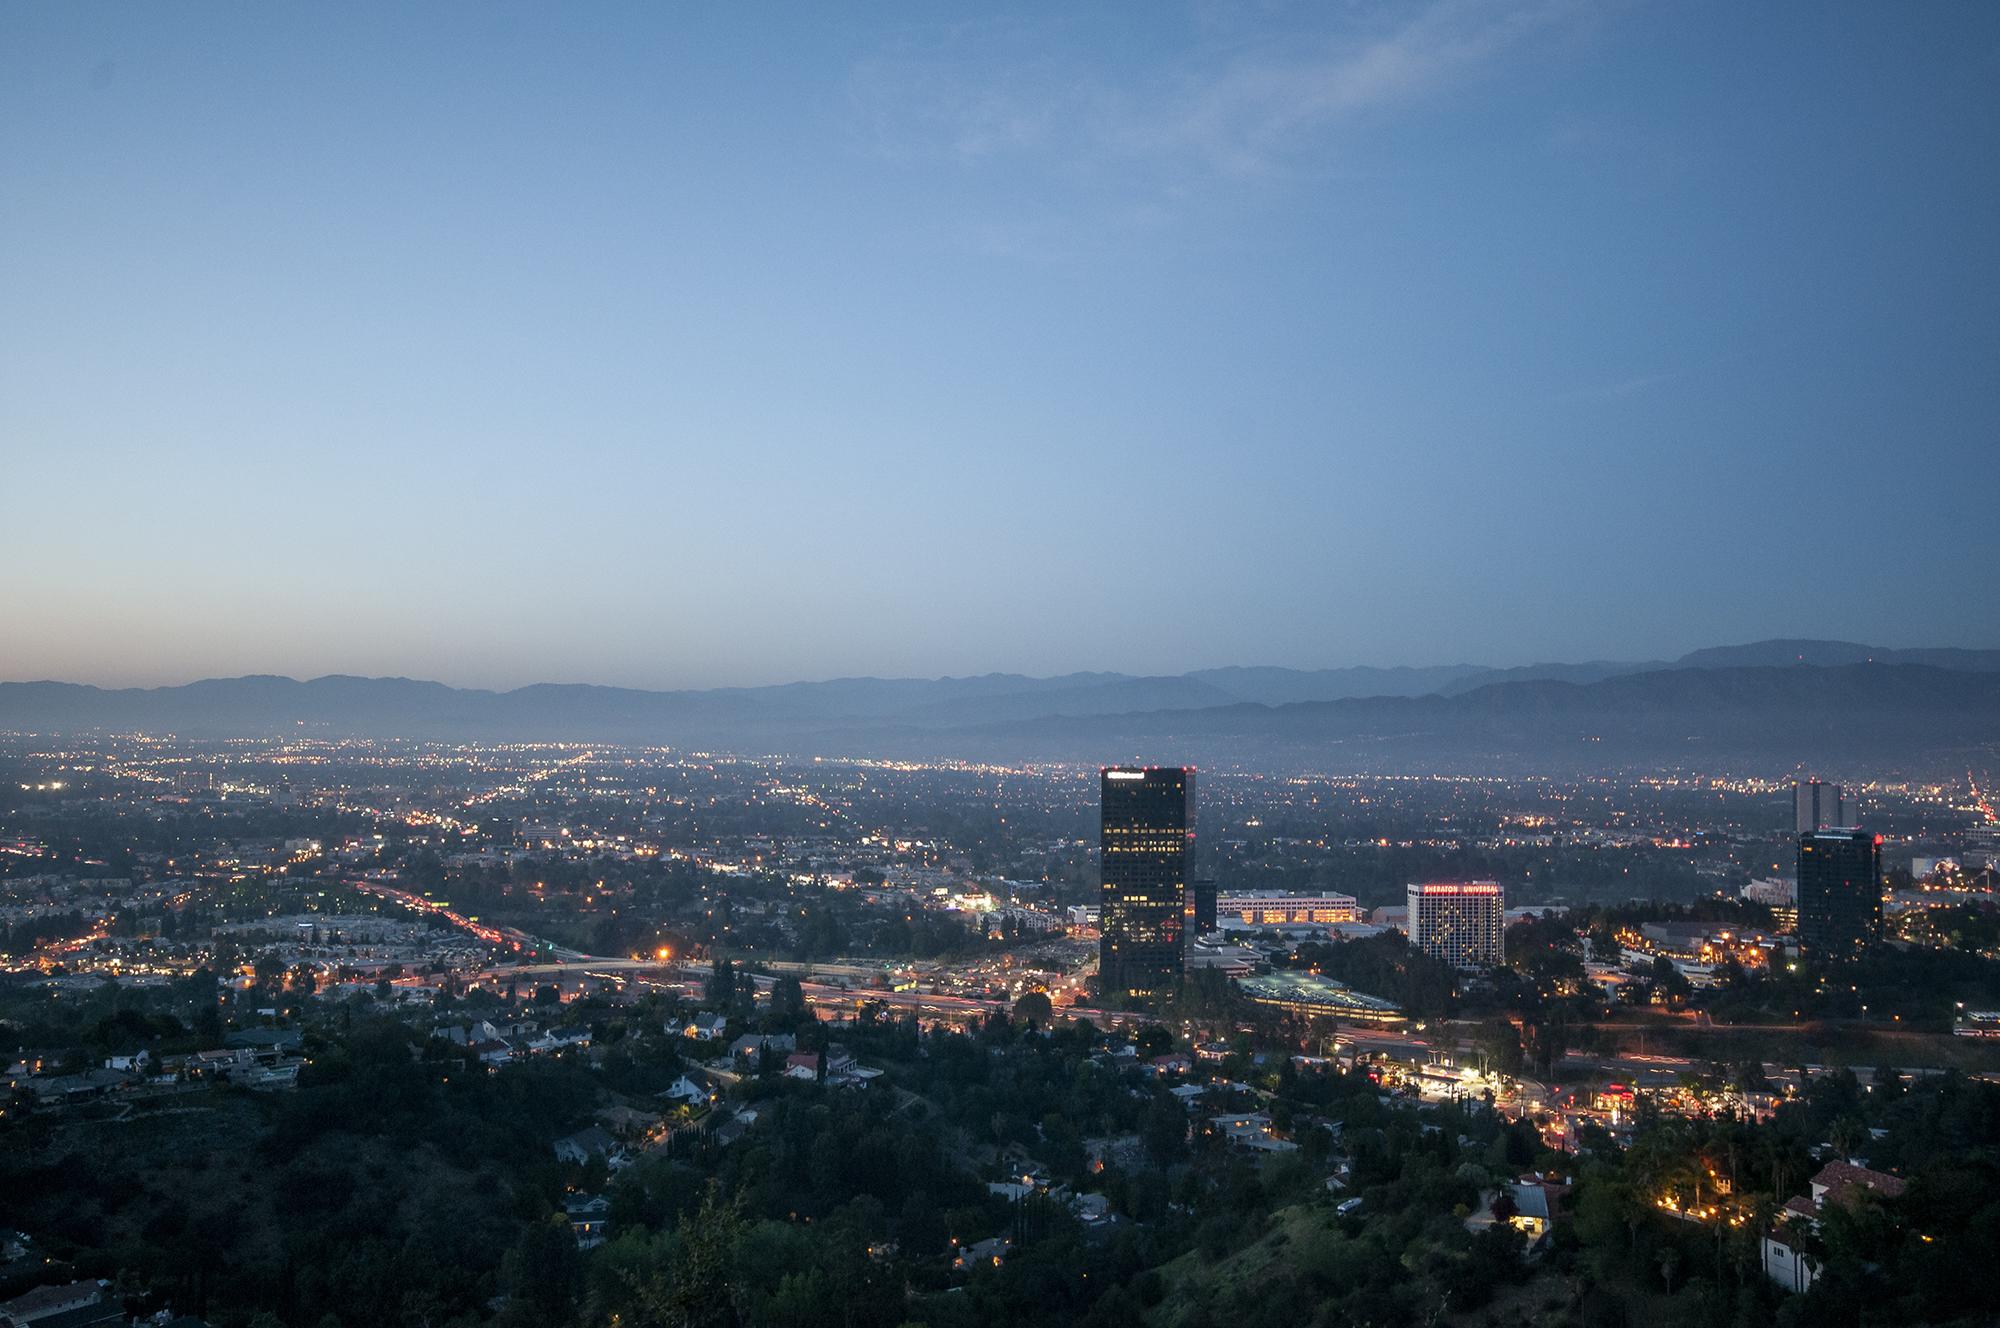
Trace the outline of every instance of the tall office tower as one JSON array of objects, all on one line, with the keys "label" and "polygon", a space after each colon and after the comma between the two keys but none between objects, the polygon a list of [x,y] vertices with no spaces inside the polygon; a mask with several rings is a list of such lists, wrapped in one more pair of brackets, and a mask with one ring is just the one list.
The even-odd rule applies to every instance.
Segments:
[{"label": "tall office tower", "polygon": [[1855,800],[1848,797],[1842,786],[1811,779],[1795,782],[1795,833],[1808,834],[1823,829],[1852,827],[1858,820],[1858,806]]},{"label": "tall office tower", "polygon": [[1501,886],[1492,880],[1464,883],[1410,883],[1407,890],[1409,936],[1413,948],[1461,968],[1498,966],[1503,959],[1504,898]]},{"label": "tall office tower", "polygon": [[1199,935],[1214,931],[1217,925],[1218,882],[1211,878],[1197,879],[1190,884],[1188,907],[1188,923],[1190,934]]},{"label": "tall office tower", "polygon": [[1881,837],[1861,830],[1841,829],[1800,834],[1797,887],[1797,928],[1801,953],[1809,959],[1824,963],[1855,958],[1879,937],[1882,917]]},{"label": "tall office tower", "polygon": [[1184,967],[1188,866],[1194,838],[1194,771],[1188,768],[1105,768],[1101,774],[1101,843],[1100,986],[1106,997],[1154,998],[1173,994]]}]

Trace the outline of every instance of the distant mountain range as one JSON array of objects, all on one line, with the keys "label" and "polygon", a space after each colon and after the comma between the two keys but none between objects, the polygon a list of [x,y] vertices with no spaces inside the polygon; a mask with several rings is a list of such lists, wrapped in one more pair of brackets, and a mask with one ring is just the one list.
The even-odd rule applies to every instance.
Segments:
[{"label": "distant mountain range", "polygon": [[148,689],[109,689],[54,682],[0,683],[0,729],[18,732],[137,731],[211,737],[293,734],[451,740],[632,742],[754,752],[915,755],[1018,760],[1187,760],[1336,769],[1480,769],[1811,762],[1894,768],[1990,761],[2000,737],[2000,650],[1883,649],[1847,642],[1780,640],[1695,651],[1674,661],[1554,663],[1502,670],[1473,665],[1308,670],[1238,667],[1154,677],[1092,672],[1041,678],[1004,674],[934,679],[858,679],[680,692],[545,683],[500,693],[404,679],[243,677]]}]

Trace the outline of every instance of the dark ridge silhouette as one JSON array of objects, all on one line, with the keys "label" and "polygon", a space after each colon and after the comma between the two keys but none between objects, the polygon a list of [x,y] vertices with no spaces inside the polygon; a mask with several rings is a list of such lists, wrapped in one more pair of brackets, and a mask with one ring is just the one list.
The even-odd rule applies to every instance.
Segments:
[{"label": "dark ridge silhouette", "polygon": [[661,692],[580,684],[540,684],[500,693],[408,679],[331,676],[304,681],[263,675],[146,689],[108,689],[56,682],[0,683],[0,729],[18,732],[141,731],[205,738],[294,734],[448,741],[614,741],[762,752],[804,751],[1091,761],[1149,751],[1165,758],[1349,768],[1599,767],[1613,764],[1698,765],[1812,761],[1943,767],[2000,743],[2000,650],[1887,650],[1840,642],[1774,641],[1694,652],[1671,665],[1593,663],[1496,670],[1464,665],[1425,669],[1216,669],[1170,678],[1087,673],[1041,679],[1005,674],[933,679],[855,678],[767,687]]}]

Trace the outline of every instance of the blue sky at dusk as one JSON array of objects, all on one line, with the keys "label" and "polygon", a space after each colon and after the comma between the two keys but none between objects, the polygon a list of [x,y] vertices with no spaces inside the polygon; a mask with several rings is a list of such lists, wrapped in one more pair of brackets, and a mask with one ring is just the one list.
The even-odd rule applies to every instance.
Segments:
[{"label": "blue sky at dusk", "polygon": [[679,687],[834,676],[1651,657],[1764,636],[1833,636],[1892,645],[2000,645],[2000,244],[2000,5],[1687,3],[1109,6],[46,5],[0,7],[0,480],[5,506],[0,677],[148,684],[243,672],[404,674],[493,687],[545,680]]}]

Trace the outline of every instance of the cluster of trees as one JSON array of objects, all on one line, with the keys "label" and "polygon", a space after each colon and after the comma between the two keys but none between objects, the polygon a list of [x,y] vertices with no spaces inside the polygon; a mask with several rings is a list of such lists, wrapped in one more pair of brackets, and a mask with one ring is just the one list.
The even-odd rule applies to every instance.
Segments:
[{"label": "cluster of trees", "polygon": [[[1798,1100],[1783,1105],[1773,1121],[1645,1119],[1631,1148],[1621,1151],[1601,1141],[1583,1159],[1574,1226],[1562,1234],[1565,1264],[1591,1283],[1606,1316],[1644,1300],[1670,1299],[1682,1317],[1704,1323],[1775,1322],[1784,1325],[1987,1323],[2000,1316],[2000,1285],[1962,1273],[2000,1258],[2000,1087],[1948,1073],[1908,1085],[1886,1071],[1867,1084],[1843,1071],[1815,1077]],[[1850,1155],[1909,1178],[1908,1192],[1894,1199],[1863,1190],[1822,1207],[1816,1229],[1791,1227],[1823,1272],[1805,1296],[1781,1296],[1761,1274],[1761,1242],[1786,1198],[1799,1194],[1827,1157]],[[1730,1216],[1709,1223],[1663,1219],[1655,1204],[1667,1194],[1683,1207],[1699,1197]]]},{"label": "cluster of trees", "polygon": [[483,1073],[452,1048],[390,1020],[359,1017],[309,1035],[310,1064],[296,1093],[272,1095],[225,1088],[138,1104],[131,1118],[114,1126],[84,1113],[31,1113],[0,1131],[0,1185],[12,1217],[76,1275],[112,1278],[148,1309],[166,1304],[228,1324],[265,1312],[286,1324],[476,1323],[488,1317],[503,1258],[523,1226],[549,1214],[562,1189],[548,1138],[580,1123],[603,1091],[593,1074],[575,1063],[538,1061],[496,1076]]},{"label": "cluster of trees", "polygon": [[359,832],[368,823],[361,813],[240,803],[210,803],[188,808],[163,807],[152,803],[127,804],[108,799],[67,805],[36,821],[33,828],[45,851],[35,859],[0,856],[0,877],[57,872],[92,878],[134,877],[142,854],[193,860],[225,844],[305,838],[336,845],[345,835]]},{"label": "cluster of trees", "polygon": [[86,934],[94,924],[79,909],[24,919],[0,928],[0,955],[26,955],[45,942],[71,939]]},{"label": "cluster of trees", "polygon": [[671,944],[684,953],[689,946],[760,953],[802,962],[869,953],[930,958],[973,952],[987,944],[961,918],[938,911],[868,903],[859,895],[814,890],[803,904],[800,891],[786,873],[760,872],[728,876],[726,891],[700,866],[680,860],[594,858],[534,853],[504,866],[474,863],[448,868],[432,850],[416,849],[399,859],[405,878],[420,888],[445,891],[461,909],[596,954],[623,954]]},{"label": "cluster of trees", "polygon": [[[1575,1158],[1548,1154],[1535,1131],[1476,1102],[1425,1108],[1387,1097],[1365,1075],[1297,1068],[1297,1027],[1247,1022],[1231,1039],[1209,1106],[1193,1114],[1158,1081],[1106,1057],[1107,1038],[1031,1000],[967,1033],[923,1032],[909,1019],[866,1018],[837,1036],[887,1075],[858,1090],[752,1073],[733,1091],[757,1112],[754,1127],[728,1146],[706,1132],[617,1172],[558,1164],[548,1146],[610,1101],[645,1102],[672,1081],[683,1054],[659,999],[629,1007],[577,1000],[542,1015],[593,1027],[593,1056],[540,1059],[488,1073],[459,1048],[354,1002],[314,1014],[307,1032],[311,1066],[292,1095],[217,1090],[114,1126],[38,1113],[0,1128],[0,1185],[13,1216],[79,1275],[113,1277],[148,1310],[167,1301],[228,1328],[440,1326],[785,1325],[789,1328],[973,1328],[1025,1321],[1104,1328],[1428,1323],[1477,1311],[1512,1285],[1550,1323],[1858,1323],[1978,1322],[2000,1312],[2000,1289],[1944,1273],[2000,1256],[2000,1088],[1951,1075],[1915,1082],[1825,1074],[1767,1124],[1642,1116],[1630,1148],[1593,1136]],[[1831,1144],[1912,1179],[1906,1196],[1830,1211],[1813,1241],[1828,1270],[1812,1294],[1787,1300],[1761,1276],[1756,1242]],[[209,989],[149,994],[150,1006],[84,1003],[35,1029],[89,1047],[186,1037]],[[1467,1227],[1509,1180],[1534,1168],[1575,1182],[1567,1216],[1531,1262],[1507,1222]],[[725,962],[715,967],[707,1002],[747,1026],[825,1041],[792,980],[752,1003],[745,974]],[[996,1199],[982,1183],[1030,1169],[1108,1204],[1112,1220],[1085,1227],[1059,1203]],[[1263,1160],[1232,1147],[1204,1118],[1227,1109],[1264,1110],[1297,1150]],[[560,1207],[576,1189],[608,1195],[613,1239],[580,1251]],[[1410,955],[1384,942],[1360,944],[1349,981],[1410,981]],[[953,1251],[998,1234],[1014,1240],[1005,1260],[955,1272]],[[1535,1041],[1496,1021],[1481,1027],[1491,1055],[1535,1058]],[[1722,1201],[1737,1222],[1683,1222],[1660,1209],[1663,1195],[1687,1207]],[[1136,1035],[1142,1057],[1175,1045],[1175,1033],[1157,1024]]]},{"label": "cluster of trees", "polygon": [[0,1056],[27,1049],[53,1052],[77,1069],[105,1056],[147,1050],[167,1054],[213,1047],[220,1043],[224,1028],[217,1004],[217,980],[212,972],[202,970],[156,988],[130,988],[107,984],[92,992],[52,995],[45,990],[21,987],[0,989]]},{"label": "cluster of trees", "polygon": [[1315,969],[1366,993],[1393,1001],[1415,1018],[1442,1017],[1453,1010],[1458,976],[1448,964],[1412,949],[1399,933],[1387,932],[1377,936],[1346,942],[1303,944],[1297,948],[1293,962],[1300,967]]},{"label": "cluster of trees", "polygon": [[[1213,869],[1236,888],[1314,893],[1334,889],[1354,895],[1369,907],[1402,902],[1407,882],[1446,879],[1495,879],[1506,883],[1510,904],[1549,901],[1613,903],[1636,897],[1689,901],[1711,892],[1714,884],[1700,875],[1686,852],[1639,845],[1617,848],[1576,845],[1477,848],[1466,845],[1378,846],[1377,837],[1429,839],[1435,835],[1435,822],[1419,820],[1384,830],[1376,822],[1331,815],[1294,826],[1289,835],[1267,815],[1262,833],[1270,842],[1252,839],[1241,848],[1223,844]],[[1327,846],[1301,852],[1299,840],[1324,838]],[[1360,841],[1343,847],[1342,840]]]}]

